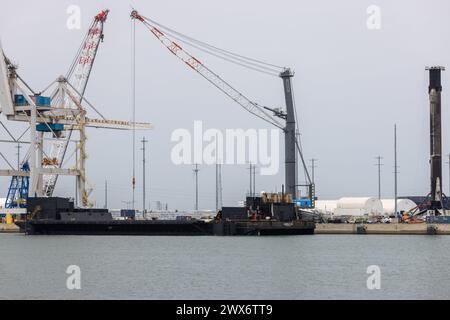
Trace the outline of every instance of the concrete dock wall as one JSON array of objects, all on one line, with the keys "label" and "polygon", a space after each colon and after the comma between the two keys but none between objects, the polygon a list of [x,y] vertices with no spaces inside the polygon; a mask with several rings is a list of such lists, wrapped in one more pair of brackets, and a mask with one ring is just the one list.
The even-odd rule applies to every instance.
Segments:
[{"label": "concrete dock wall", "polygon": [[[450,235],[450,224],[427,224],[424,223],[420,224],[316,224],[315,234],[369,234],[374,235],[378,234],[405,235],[427,235],[431,234],[442,235]],[[0,224],[0,233],[19,233],[19,228],[15,225]]]},{"label": "concrete dock wall", "polygon": [[6,224],[0,223],[0,233],[18,233],[19,231],[19,227],[14,224]]},{"label": "concrete dock wall", "polygon": [[429,234],[446,235],[450,235],[450,224],[427,224],[423,223],[419,224],[400,224],[395,223],[391,224],[316,224],[315,234],[388,234],[399,235],[403,234],[408,235],[425,235]]}]

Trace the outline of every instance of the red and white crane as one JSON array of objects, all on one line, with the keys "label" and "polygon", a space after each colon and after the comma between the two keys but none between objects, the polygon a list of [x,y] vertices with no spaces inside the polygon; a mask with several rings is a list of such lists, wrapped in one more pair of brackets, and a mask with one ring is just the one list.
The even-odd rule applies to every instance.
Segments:
[{"label": "red and white crane", "polygon": [[[72,64],[65,78],[81,96],[80,103],[83,99],[97,54],[99,47],[104,37],[104,25],[108,16],[109,10],[107,9],[102,11],[95,16]],[[66,136],[61,136],[54,140],[50,146],[50,150],[47,157],[43,159],[43,168],[59,168],[62,166],[72,134],[73,130],[68,130]],[[43,175],[43,188],[45,196],[51,197],[55,188],[58,177],[58,175]],[[61,95],[61,99],[52,99],[52,106],[64,105],[67,108],[75,107],[73,102],[69,97]],[[56,97],[57,91],[51,96]],[[57,101],[62,99],[66,100],[64,101]]]},{"label": "red and white crane", "polygon": [[[5,126],[0,122],[12,139],[1,143],[30,144],[23,161],[29,163],[29,171],[18,170],[10,165],[8,170],[0,169],[0,176],[23,177],[29,177],[29,197],[43,197],[52,195],[58,175],[75,176],[77,183],[77,191],[81,200],[79,204],[83,207],[88,207],[92,205],[89,199],[91,189],[87,187],[87,179],[85,162],[87,158],[86,149],[86,128],[95,128],[125,130],[149,130],[153,127],[148,123],[139,123],[127,121],[106,119],[85,97],[85,92],[97,53],[99,45],[103,39],[103,26],[108,14],[108,9],[96,15],[69,71],[67,77],[61,76],[54,81],[44,90],[38,93],[29,86],[20,76],[17,72],[17,66],[13,65],[4,55],[0,45],[0,112],[6,116],[7,120],[23,122],[30,125],[19,138],[15,138]],[[65,157],[68,146],[71,142],[76,144],[75,150]],[[100,118],[91,118],[87,110],[93,110]],[[71,138],[73,130],[79,133],[78,140]],[[68,162],[75,156],[77,161],[74,166]],[[29,131],[29,142],[22,139]],[[52,93],[48,96],[43,96],[47,92]]]},{"label": "red and white crane", "polygon": [[196,58],[189,53],[178,44],[172,40],[155,26],[151,24],[149,19],[142,16],[136,11],[133,11],[131,15],[133,19],[136,19],[142,22],[169,51],[181,60],[187,65],[202,76],[212,84],[249,112],[262,119],[281,129],[285,129],[281,123],[262,107],[248,98],[229,84],[217,74],[210,69]]},{"label": "red and white crane", "polygon": [[[184,35],[142,15],[134,9],[131,14],[131,18],[142,22],[151,32],[171,53],[237,103],[247,111],[282,130],[285,135],[285,177],[286,191],[298,200],[298,186],[308,187],[309,207],[314,207],[314,184],[310,177],[297,136],[296,112],[292,84],[293,71],[288,68],[279,67],[227,51]],[[252,101],[214,72],[198,59],[182,48],[180,44],[171,39],[173,38],[196,48],[229,61],[251,69],[281,77],[283,81],[286,106],[286,111],[276,108],[270,108],[262,106]],[[298,185],[297,168],[297,154],[299,154],[303,165],[306,179],[306,185]]]}]

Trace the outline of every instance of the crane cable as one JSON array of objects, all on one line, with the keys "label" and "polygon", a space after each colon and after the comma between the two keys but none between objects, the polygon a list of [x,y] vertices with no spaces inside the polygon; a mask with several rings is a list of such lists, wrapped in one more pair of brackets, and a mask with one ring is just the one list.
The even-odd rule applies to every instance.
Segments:
[{"label": "crane cable", "polygon": [[[242,94],[238,92],[240,96],[246,99],[250,103],[252,107],[260,111],[265,117],[253,111],[248,108],[244,107],[245,110],[267,122],[277,127],[282,130],[284,130],[284,126],[278,123],[278,121],[272,116],[266,113],[264,109],[256,103],[250,100]],[[201,73],[199,73],[215,86],[233,100],[237,102],[242,105],[236,98],[229,94],[229,93],[214,82],[209,79]],[[218,75],[206,66],[202,64],[202,67],[226,85],[236,91],[234,88]],[[148,29],[154,33],[152,30],[155,29],[161,32],[143,17],[140,15],[140,20]],[[191,56],[188,52],[182,49],[185,53]],[[172,40],[166,36],[170,42]]]},{"label": "crane cable", "polygon": [[[264,69],[262,70],[255,70],[258,71],[276,74],[278,76],[280,71],[257,64],[258,63],[249,62],[244,59],[227,54],[214,49],[203,45],[200,41],[196,42],[189,39],[183,39],[175,34],[167,30],[164,30],[165,33],[178,40],[202,51],[212,55],[229,62],[246,67],[251,68],[249,69],[255,68]],[[195,43],[191,43],[191,41]]]},{"label": "crane cable", "polygon": [[[301,158],[303,164],[304,174],[307,181],[310,185],[312,182],[308,169],[304,160],[303,149],[300,136],[300,132],[299,128],[296,103],[295,97],[294,86],[291,86],[293,100],[295,117],[296,121],[296,133],[295,137],[297,148]],[[297,133],[297,131],[299,135],[297,139]]]},{"label": "crane cable", "polygon": [[131,20],[131,31],[131,93],[132,115],[132,123],[133,127],[132,132],[132,146],[133,150],[132,157],[133,164],[132,165],[132,209],[135,210],[135,202],[136,180],[136,129],[135,125],[136,119],[136,20]]},{"label": "crane cable", "polygon": [[274,71],[270,71],[258,69],[259,68],[264,68],[255,64],[255,66],[252,66],[248,64],[245,64],[245,61],[241,63],[225,57],[219,54],[212,52],[207,49],[201,47],[191,43],[186,40],[184,40],[169,32],[165,31],[166,34],[173,38],[194,48],[223,60],[233,64],[238,65],[251,70],[262,73],[272,76],[277,77],[279,77],[279,73],[275,73]]},{"label": "crane cable", "polygon": [[[198,49],[222,59],[227,61],[250,69],[255,68],[259,68],[263,69],[268,73],[273,73],[278,76],[281,71],[286,68],[280,66],[252,58],[242,55],[234,53],[230,51],[222,49],[210,44],[196,39],[174,30],[156,21],[144,16],[141,17],[159,27],[171,36],[179,41],[183,42]],[[265,73],[261,70],[254,70],[256,71]],[[239,61],[240,62],[232,61],[232,59]],[[216,54],[210,52],[212,51],[216,52]],[[186,40],[182,40],[182,38]]]},{"label": "crane cable", "polygon": [[191,41],[195,42],[205,47],[207,47],[213,49],[218,52],[221,52],[228,55],[237,57],[263,65],[264,65],[268,68],[270,67],[273,69],[277,70],[279,69],[283,71],[284,67],[269,63],[259,60],[238,54],[232,52],[224,49],[222,49],[210,44],[196,39],[174,30],[156,21],[144,16],[141,16],[145,19],[160,27],[161,28],[176,34]]}]

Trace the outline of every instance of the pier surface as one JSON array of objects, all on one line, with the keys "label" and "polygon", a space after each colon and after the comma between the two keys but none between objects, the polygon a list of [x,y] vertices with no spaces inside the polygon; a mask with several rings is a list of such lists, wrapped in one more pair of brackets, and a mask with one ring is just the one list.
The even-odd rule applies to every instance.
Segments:
[{"label": "pier surface", "polygon": [[20,232],[19,227],[14,224],[4,224],[0,223],[0,233],[18,233]]},{"label": "pier surface", "polygon": [[[392,224],[317,224],[315,230],[315,234],[371,234],[390,235],[388,234],[397,235],[427,235],[431,234],[442,235],[450,235],[450,224],[428,224],[424,223],[418,224],[400,224],[394,223]],[[19,228],[15,225],[0,224],[0,233],[18,233],[20,232]]]},{"label": "pier surface", "polygon": [[384,234],[403,235],[401,234],[410,235],[425,235],[429,234],[446,235],[450,235],[450,224],[428,224],[424,223],[416,224],[403,224],[394,223],[390,224],[316,224],[315,234]]}]

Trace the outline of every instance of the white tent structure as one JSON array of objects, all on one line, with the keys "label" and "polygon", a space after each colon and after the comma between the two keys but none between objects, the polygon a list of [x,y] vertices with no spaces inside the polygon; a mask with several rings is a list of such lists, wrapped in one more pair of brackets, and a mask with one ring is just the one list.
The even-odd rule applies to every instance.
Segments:
[{"label": "white tent structure", "polygon": [[[364,216],[380,216],[393,215],[395,210],[395,203],[394,199],[384,199],[380,200],[376,198],[366,197],[345,197],[338,200],[317,200],[315,203],[315,211],[321,214],[339,216],[351,216],[355,217]],[[416,207],[415,203],[409,199],[397,199],[397,208],[398,212],[406,212]]]},{"label": "white tent structure", "polygon": [[315,211],[316,211],[322,214],[334,214],[335,211],[337,207],[338,200],[316,200],[315,203]]},{"label": "white tent structure", "polygon": [[351,198],[342,198],[337,202],[337,206],[334,214],[338,216],[362,216],[383,215],[383,206],[382,201],[376,198],[366,197],[353,197]]},{"label": "white tent structure", "polygon": [[[408,199],[397,199],[397,211],[400,212],[406,212],[416,207],[417,206],[412,200]],[[393,215],[395,210],[395,199],[382,199],[383,209],[383,213],[386,215]]]}]

